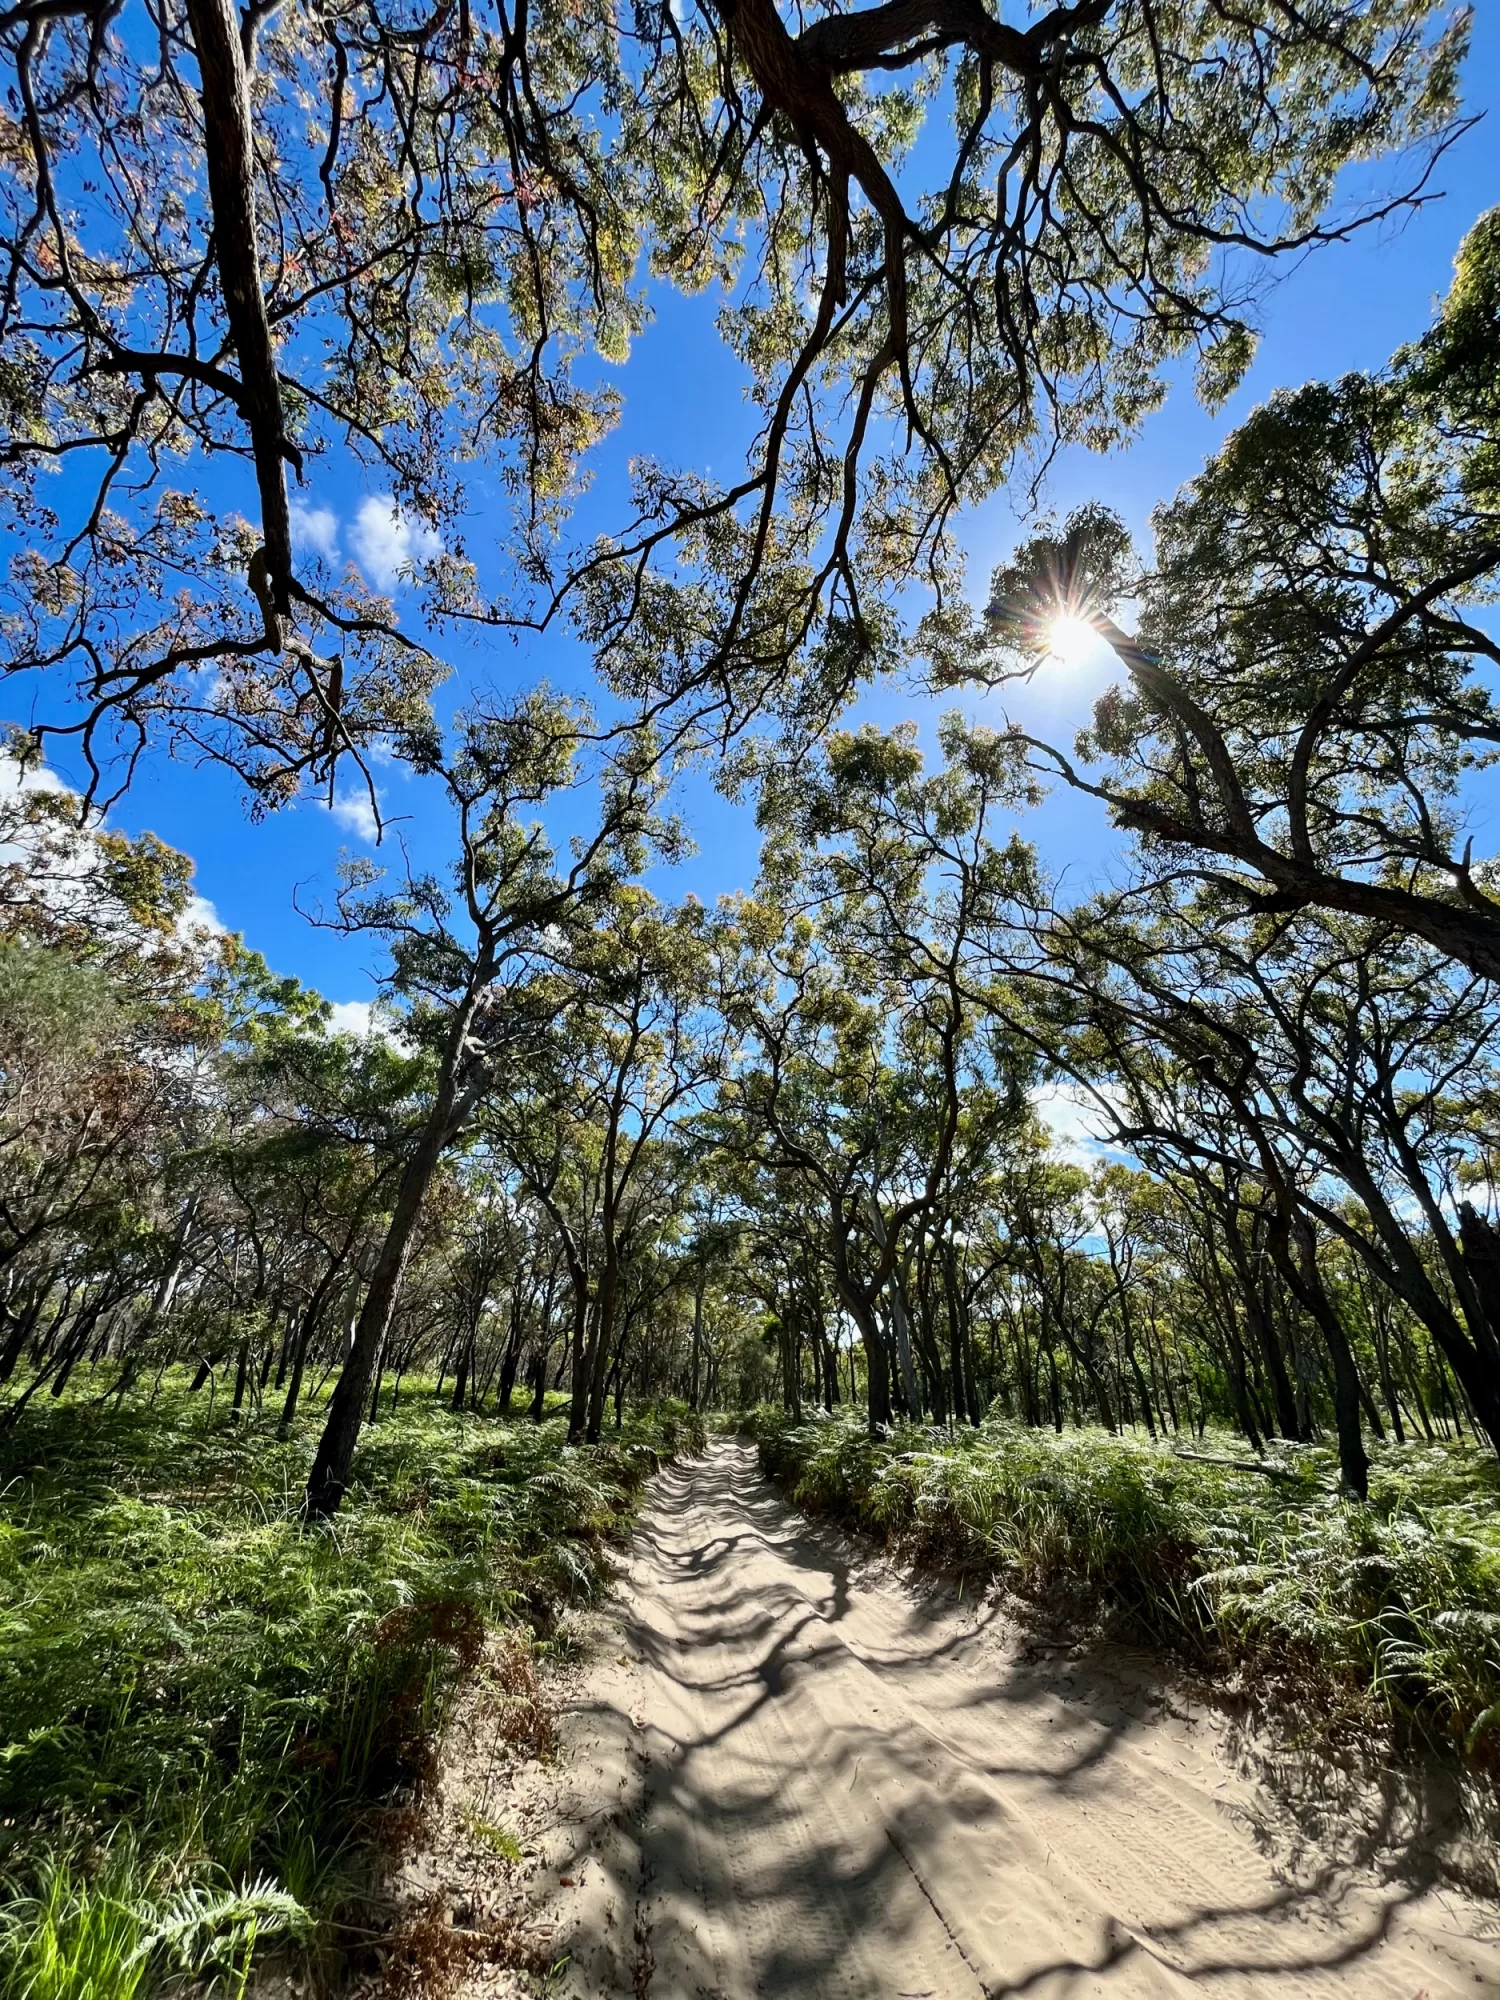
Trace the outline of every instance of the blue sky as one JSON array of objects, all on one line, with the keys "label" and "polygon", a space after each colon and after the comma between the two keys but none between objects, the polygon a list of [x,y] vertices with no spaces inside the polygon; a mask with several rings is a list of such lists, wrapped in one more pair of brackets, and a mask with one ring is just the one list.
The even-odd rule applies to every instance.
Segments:
[{"label": "blue sky", "polygon": [[[1103,458],[1072,449],[1055,462],[1045,490],[1045,503],[1062,514],[1085,498],[1103,499],[1144,539],[1150,510],[1193,474],[1227,431],[1275,388],[1382,363],[1397,345],[1423,331],[1448,283],[1457,244],[1477,215],[1500,197],[1500,7],[1480,8],[1465,91],[1467,109],[1488,115],[1449,155],[1438,177],[1445,196],[1394,229],[1368,231],[1284,268],[1262,305],[1263,339],[1250,376],[1226,409],[1210,417],[1180,383],[1131,448]],[[370,999],[379,958],[372,945],[311,928],[292,905],[331,895],[340,848],[364,846],[357,808],[335,816],[307,804],[251,825],[229,778],[160,760],[147,763],[112,819],[132,832],[148,827],[196,860],[198,887],[228,927],[241,932],[281,970],[303,977],[337,1003]],[[729,475],[742,460],[744,413],[737,373],[712,329],[713,301],[666,297],[618,378],[626,396],[625,424],[606,450],[582,520],[592,529],[617,521],[624,467],[635,451]],[[700,850],[690,862],[653,882],[659,893],[711,896],[753,880],[757,846],[750,810],[724,802],[707,777],[690,785],[683,802]],[[401,553],[382,494],[361,484],[356,468],[322,463],[300,496],[306,533],[358,557],[373,582],[382,561]],[[506,687],[542,678],[575,686],[587,665],[564,640],[488,640],[445,648],[456,672],[449,696],[478,680]],[[1110,832],[1090,803],[1063,792],[1023,818],[1020,829],[1078,889],[1110,866]],[[1015,716],[1069,739],[1110,677],[1104,664],[1052,671],[1009,701]],[[961,531],[975,595],[1021,531],[1022,481],[1015,502],[1001,493],[965,518]],[[440,859],[441,819],[422,790],[393,771],[382,775],[387,809],[410,814],[406,832],[429,863]],[[914,716],[929,735],[939,707],[898,687],[881,687],[864,698],[859,712],[886,724]],[[495,540],[483,490],[477,487],[468,540],[476,555]],[[1496,846],[1496,817],[1480,800],[1476,810],[1476,848]],[[985,719],[1000,721],[1001,704],[990,698],[964,705]]]}]

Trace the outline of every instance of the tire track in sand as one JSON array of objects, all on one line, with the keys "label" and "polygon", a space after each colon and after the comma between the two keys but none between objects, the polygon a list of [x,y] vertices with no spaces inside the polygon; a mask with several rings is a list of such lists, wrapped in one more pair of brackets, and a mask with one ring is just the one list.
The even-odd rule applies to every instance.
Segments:
[{"label": "tire track in sand", "polygon": [[748,1446],[717,1439],[703,1460],[669,1468],[657,1479],[635,1540],[619,1613],[631,1663],[620,1690],[651,1759],[632,1827],[638,1957],[628,1992],[655,2000],[1085,2000],[1332,2000],[1466,2000],[1500,1994],[1495,1916],[1455,1896],[1329,1870],[1311,1883],[1280,1876],[1232,1811],[1250,1792],[1215,1752],[1210,1728],[1190,1725],[1086,1667],[1039,1674],[998,1641],[991,1610],[914,1593],[886,1574],[858,1575],[847,1543],[796,1515],[759,1476]]}]

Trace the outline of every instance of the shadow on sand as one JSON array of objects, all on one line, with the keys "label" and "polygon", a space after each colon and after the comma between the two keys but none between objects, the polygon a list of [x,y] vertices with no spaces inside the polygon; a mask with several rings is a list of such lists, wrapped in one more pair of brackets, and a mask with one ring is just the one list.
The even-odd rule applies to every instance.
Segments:
[{"label": "shadow on sand", "polygon": [[[955,1838],[1013,1848],[1017,1795],[1044,1828],[1064,1806],[1082,1820],[1108,1784],[1131,1784],[1130,1747],[1163,1713],[1162,1686],[1142,1660],[1110,1650],[1061,1662],[994,1643],[1004,1616],[991,1604],[956,1615],[951,1592],[881,1584],[885,1626],[846,1630],[871,1593],[860,1586],[872,1559],[838,1531],[796,1515],[758,1473],[745,1447],[719,1442],[702,1462],[664,1470],[636,1544],[639,1583],[627,1632],[635,1652],[679,1694],[669,1713],[702,1722],[658,1729],[644,1841],[645,1880],[680,1884],[688,1902],[728,1899],[758,1996],[953,1994],[1215,1993],[1413,1994],[1408,1953],[1399,1968],[1375,1964],[1399,1914],[1439,1880],[1443,1861],[1433,1822],[1444,1801],[1393,1779],[1364,1799],[1362,1818],[1345,1817],[1334,1861],[1275,1875],[1242,1829],[1232,1836],[1247,1865],[1223,1900],[1178,1897],[1172,1915],[1107,1915],[996,1981],[993,1958],[975,1950],[967,1911],[953,1911],[950,1871]],[[1245,1812],[1264,1856],[1289,1829],[1328,1857],[1327,1797],[1306,1758],[1240,1731],[1239,1756],[1254,1763],[1265,1810]],[[807,1719],[782,1727],[791,1705],[838,1676],[874,1711],[824,1733],[813,1765],[789,1773],[779,1749],[806,1739]],[[906,1988],[860,1971],[875,1940],[896,1977],[915,1932],[936,1919],[948,1939],[948,1984]],[[885,1839],[848,1837],[862,1766],[878,1755],[882,1774],[874,1805]],[[1130,1906],[1103,1882],[1094,1911]],[[943,1694],[930,1730],[925,1705],[939,1678]],[[1473,1994],[1488,1983],[1472,1971],[1462,1983]],[[934,1811],[935,1757],[942,1810]]]}]

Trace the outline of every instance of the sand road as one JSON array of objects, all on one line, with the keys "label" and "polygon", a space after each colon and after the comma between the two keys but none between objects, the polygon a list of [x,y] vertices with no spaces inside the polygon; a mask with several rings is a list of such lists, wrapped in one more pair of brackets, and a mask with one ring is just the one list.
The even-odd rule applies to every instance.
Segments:
[{"label": "sand road", "polygon": [[1494,1914],[1449,1892],[1349,1869],[1277,1871],[1243,1814],[1254,1793],[1222,1751],[1215,1718],[1063,1657],[1031,1658],[995,1607],[913,1592],[879,1564],[858,1565],[846,1540],[797,1516],[759,1476],[748,1447],[719,1439],[703,1460],[669,1469],[654,1483],[620,1602],[620,1652],[587,1675],[573,1718],[574,1746],[600,1783],[623,1786],[621,1728],[631,1733],[631,1795],[568,1882],[575,1991],[689,2000],[838,1996],[838,2000],[933,2000],[1022,1994],[1034,1999],[1357,1995],[1380,2000],[1500,1993]]}]

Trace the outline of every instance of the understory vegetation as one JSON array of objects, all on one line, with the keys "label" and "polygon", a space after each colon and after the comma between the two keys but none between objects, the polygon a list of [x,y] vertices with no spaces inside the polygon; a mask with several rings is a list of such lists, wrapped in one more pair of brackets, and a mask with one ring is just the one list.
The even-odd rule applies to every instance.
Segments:
[{"label": "understory vegetation", "polygon": [[1255,1696],[1294,1707],[1328,1739],[1376,1734],[1491,1774],[1500,1769],[1500,1465],[1469,1447],[1417,1443],[1374,1450],[1367,1503],[1351,1507],[1339,1492],[1337,1455],[1326,1447],[1274,1445],[1253,1461],[1233,1434],[1213,1430],[1187,1448],[1089,1427],[1055,1434],[992,1416],[973,1431],[906,1426],[876,1441],[851,1414],[794,1418],[768,1407],[746,1417],[764,1467],[803,1508],[881,1535],[918,1561],[977,1582],[993,1578],[1062,1627],[1105,1629],[1171,1651]]},{"label": "understory vegetation", "polygon": [[[283,1440],[272,1419],[211,1410],[185,1380],[169,1379],[154,1399],[47,1401],[0,1437],[0,1990],[15,2000],[132,2000],[184,1976],[239,1992],[256,1947],[294,1945],[327,1968],[361,1935],[369,1853],[409,1815],[455,1694],[467,1675],[490,1675],[504,1701],[530,1682],[524,1662],[554,1643],[559,1613],[602,1587],[643,1479],[669,1454],[702,1438],[685,1411],[638,1411],[601,1446],[568,1448],[565,1414],[534,1423],[456,1411],[419,1386],[367,1432],[338,1523],[308,1530],[298,1515],[316,1424],[307,1417]],[[546,1715],[519,1712],[506,1728],[545,1748]]]},{"label": "understory vegetation", "polygon": [[[1436,208],[1448,168],[1495,131],[1462,103],[1474,9],[1453,0],[966,0],[435,5],[388,0],[10,0],[1,13],[0,684],[10,697],[0,808],[0,1985],[27,2000],[130,2000],[174,1979],[243,1987],[263,1946],[338,1958],[382,1816],[405,1809],[462,1680],[549,1639],[560,1607],[599,1588],[642,1475],[717,1412],[752,1410],[766,1460],[801,1500],[1085,1619],[1114,1614],[1139,1635],[1485,1774],[1500,1760],[1500,860],[1487,851],[1500,732],[1500,216]],[[1257,393],[1147,521],[1109,463],[1189,380],[1214,414],[1248,381],[1276,260],[1328,255],[1379,223],[1385,360],[1329,322],[1325,378]],[[987,587],[964,569],[979,505],[1006,495],[1023,524]],[[1048,476],[1101,453],[1096,494],[1061,521],[1039,511]],[[194,887],[192,859],[143,826],[144,801],[208,856],[227,929]],[[1396,247],[1410,217],[1454,260],[1447,289]],[[714,781],[713,851],[696,857],[684,812]]]}]

